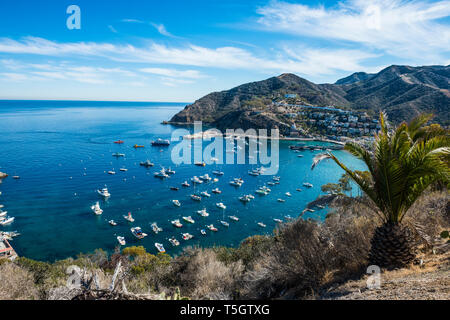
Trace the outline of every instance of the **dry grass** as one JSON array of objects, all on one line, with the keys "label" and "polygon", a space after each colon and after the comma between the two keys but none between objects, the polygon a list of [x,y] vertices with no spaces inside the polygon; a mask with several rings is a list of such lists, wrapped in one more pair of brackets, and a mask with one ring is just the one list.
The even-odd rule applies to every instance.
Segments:
[{"label": "dry grass", "polygon": [[0,263],[0,300],[34,300],[39,298],[39,293],[37,289],[34,285],[34,279],[33,274],[21,267],[20,267],[13,263],[8,262]]}]

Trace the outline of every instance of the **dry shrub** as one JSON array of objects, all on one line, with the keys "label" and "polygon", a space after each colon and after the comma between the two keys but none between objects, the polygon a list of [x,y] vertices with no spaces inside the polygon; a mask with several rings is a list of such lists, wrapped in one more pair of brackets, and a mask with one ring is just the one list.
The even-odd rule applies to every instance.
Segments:
[{"label": "dry shrub", "polygon": [[39,298],[39,293],[34,284],[34,278],[32,274],[28,271],[14,264],[14,263],[7,262],[0,264],[0,300],[34,300]]}]

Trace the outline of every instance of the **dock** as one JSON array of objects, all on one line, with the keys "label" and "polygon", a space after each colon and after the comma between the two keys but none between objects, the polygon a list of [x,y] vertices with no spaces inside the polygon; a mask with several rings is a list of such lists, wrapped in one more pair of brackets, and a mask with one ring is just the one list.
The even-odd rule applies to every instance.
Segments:
[{"label": "dock", "polygon": [[16,259],[18,256],[14,249],[10,244],[6,238],[2,237],[0,237],[0,260],[3,259],[8,259],[12,261]]}]

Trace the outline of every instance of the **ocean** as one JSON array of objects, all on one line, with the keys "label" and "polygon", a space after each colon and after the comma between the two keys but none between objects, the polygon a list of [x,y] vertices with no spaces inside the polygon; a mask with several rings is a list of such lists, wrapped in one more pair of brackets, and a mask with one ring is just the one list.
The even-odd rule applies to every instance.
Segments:
[{"label": "ocean", "polygon": [[[338,181],[343,171],[330,161],[326,161],[311,172],[312,159],[317,152],[303,151],[303,159],[289,149],[296,141],[280,141],[279,185],[271,186],[272,192],[266,196],[259,196],[254,193],[257,188],[272,180],[272,176],[249,176],[248,171],[258,166],[252,165],[208,165],[204,167],[184,164],[176,166],[171,162],[171,150],[174,144],[167,148],[151,147],[150,142],[158,138],[169,139],[176,127],[160,124],[182,109],[186,104],[149,102],[31,101],[0,101],[0,171],[10,174],[0,185],[0,202],[9,215],[17,218],[11,226],[0,227],[0,231],[17,231],[22,234],[10,242],[19,255],[42,261],[52,261],[91,252],[99,247],[111,253],[118,244],[116,236],[124,236],[128,246],[143,245],[150,253],[156,253],[155,242],[162,243],[169,254],[177,254],[186,246],[238,246],[243,239],[256,234],[271,234],[277,225],[272,219],[284,220],[286,216],[298,217],[305,205],[321,194],[321,185]],[[217,183],[205,183],[194,188],[182,188],[180,183],[196,175],[211,174],[216,169],[225,173]],[[336,151],[335,154],[353,169],[364,170],[364,164],[344,151]],[[171,167],[177,173],[166,180],[154,178],[153,173],[163,168]],[[208,191],[212,196],[197,203],[189,198],[192,192]],[[304,218],[323,220],[327,213],[327,209],[305,214]],[[129,230],[139,225],[148,236],[142,240],[136,239]],[[102,200],[96,191],[106,185],[112,195],[107,201]],[[96,217],[89,208],[98,200],[105,213]],[[229,185],[229,180],[241,176],[245,181],[240,189]],[[205,237],[200,232],[208,224],[214,224],[219,230],[216,234],[208,231]],[[244,194],[255,194],[255,199],[245,205],[237,199]],[[150,225],[155,221],[164,230],[155,236]],[[180,218],[184,226],[177,230],[169,221]],[[131,211],[136,221],[130,224],[122,217]],[[174,248],[168,241],[174,235],[182,244]],[[156,165],[147,169],[138,164],[148,159]],[[195,212],[204,208],[211,214],[204,219]],[[180,235],[187,231],[195,237],[185,242]],[[182,216],[193,216],[194,224],[183,223]],[[228,207],[224,211],[215,206],[221,201]],[[222,190],[222,195],[211,194],[213,187]],[[241,220],[235,223],[229,219],[230,214],[237,216]],[[181,207],[175,207],[172,203],[173,198],[181,201]],[[308,181],[315,186],[309,189],[301,185]],[[126,157],[114,158],[112,153],[124,153]],[[112,218],[119,224],[114,227],[107,224]],[[220,220],[229,221],[230,227],[221,226]],[[124,144],[113,144],[118,139],[124,140]],[[179,187],[180,191],[171,191],[169,187]],[[146,146],[135,150],[134,144]],[[111,170],[117,171],[115,175],[106,174]],[[283,198],[287,202],[279,203],[277,198]],[[127,168],[128,172],[120,172],[119,168]],[[11,179],[15,175],[21,176],[19,180]],[[264,223],[267,227],[259,227],[258,222]],[[293,197],[286,197],[285,192],[290,192]]]}]

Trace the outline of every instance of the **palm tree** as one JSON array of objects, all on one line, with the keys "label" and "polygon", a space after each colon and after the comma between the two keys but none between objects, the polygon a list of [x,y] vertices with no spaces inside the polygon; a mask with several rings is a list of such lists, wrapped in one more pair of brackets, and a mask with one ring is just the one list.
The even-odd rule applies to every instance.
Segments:
[{"label": "palm tree", "polygon": [[367,148],[356,143],[347,143],[344,149],[363,161],[369,170],[364,172],[352,171],[331,153],[321,154],[315,157],[312,169],[320,162],[325,159],[332,159],[341,167],[362,190],[376,207],[376,211],[382,219],[383,224],[377,228],[371,242],[369,257],[370,263],[381,267],[392,268],[405,266],[415,259],[416,246],[411,228],[402,222],[412,205],[428,187],[438,181],[448,185],[450,178],[449,162],[450,158],[450,138],[449,131],[437,125],[425,126],[433,115],[420,115],[409,123],[403,123],[396,128],[389,130],[384,112],[380,114],[381,131],[376,135],[373,145]]}]

